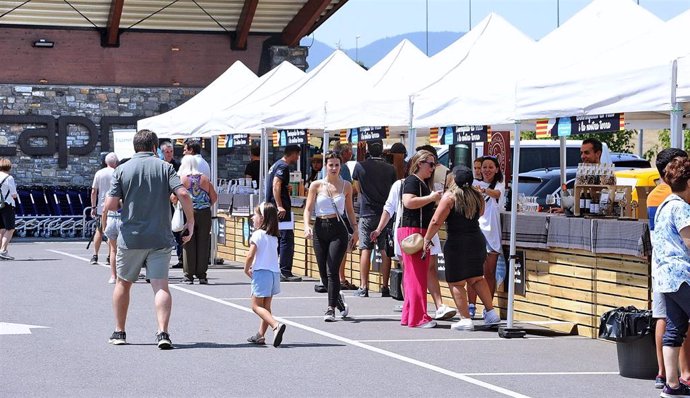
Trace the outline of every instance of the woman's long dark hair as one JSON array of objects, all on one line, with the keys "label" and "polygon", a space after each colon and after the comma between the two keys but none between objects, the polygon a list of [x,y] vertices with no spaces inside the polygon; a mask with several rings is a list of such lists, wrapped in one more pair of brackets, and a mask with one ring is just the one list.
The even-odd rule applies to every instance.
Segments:
[{"label": "woman's long dark hair", "polygon": [[495,189],[495,187],[499,182],[503,182],[504,177],[500,167],[500,165],[498,161],[495,157],[491,156],[486,156],[482,158],[482,163],[485,161],[491,161],[495,164],[497,171],[492,182],[490,182],[489,189]]}]

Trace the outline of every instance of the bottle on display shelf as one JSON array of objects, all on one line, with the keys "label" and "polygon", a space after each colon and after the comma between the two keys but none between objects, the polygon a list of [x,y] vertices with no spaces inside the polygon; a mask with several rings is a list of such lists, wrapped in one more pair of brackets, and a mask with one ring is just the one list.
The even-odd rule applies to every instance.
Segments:
[{"label": "bottle on display shelf", "polygon": [[590,213],[591,203],[592,197],[590,191],[591,190],[587,190],[585,194],[585,203],[584,210],[585,208],[585,213]]}]

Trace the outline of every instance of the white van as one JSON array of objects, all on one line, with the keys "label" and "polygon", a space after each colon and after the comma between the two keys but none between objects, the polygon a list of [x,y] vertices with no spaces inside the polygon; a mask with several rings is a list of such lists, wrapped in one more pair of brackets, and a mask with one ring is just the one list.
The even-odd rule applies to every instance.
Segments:
[{"label": "white van", "polygon": [[[551,169],[560,167],[560,144],[559,140],[525,140],[520,142],[520,166],[519,171],[522,172],[540,169]],[[566,140],[566,163],[567,167],[576,167],[581,162],[580,151],[582,140]],[[454,165],[460,164],[464,164],[471,168],[471,158],[470,145],[462,144],[455,145]],[[449,162],[449,145],[437,147],[440,162],[447,166]],[[610,155],[608,147],[606,143],[602,143],[604,147],[602,153],[602,162],[610,163]],[[483,143],[477,143],[475,158],[483,155]],[[511,140],[511,157],[512,155],[512,146],[513,142]]]}]

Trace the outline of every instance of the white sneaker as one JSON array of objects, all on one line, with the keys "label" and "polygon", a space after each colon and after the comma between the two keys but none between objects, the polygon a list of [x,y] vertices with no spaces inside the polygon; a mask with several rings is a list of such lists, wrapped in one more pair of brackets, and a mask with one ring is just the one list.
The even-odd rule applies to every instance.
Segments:
[{"label": "white sneaker", "polygon": [[423,329],[430,328],[435,328],[437,325],[437,323],[433,320],[426,323],[422,324],[416,327],[419,328],[425,328]]},{"label": "white sneaker", "polygon": [[435,314],[434,319],[439,320],[447,320],[452,318],[456,315],[457,311],[453,308],[447,306],[447,305],[443,304],[436,310]]},{"label": "white sneaker", "polygon": [[340,305],[341,303],[343,309],[339,308],[340,315],[343,319],[347,317],[349,313],[349,306],[346,302],[345,304],[344,295],[342,291],[338,294],[340,294]]},{"label": "white sneaker", "polygon": [[474,330],[474,324],[471,318],[464,318],[459,321],[451,325],[451,329],[456,330],[470,330],[468,331]]},{"label": "white sneaker", "polygon": [[117,279],[111,276],[108,281],[108,284],[115,284],[116,280]]},{"label": "white sneaker", "polygon": [[500,323],[501,320],[500,317],[495,310],[496,309],[492,309],[492,310],[484,312],[484,324],[487,325],[492,325]]}]

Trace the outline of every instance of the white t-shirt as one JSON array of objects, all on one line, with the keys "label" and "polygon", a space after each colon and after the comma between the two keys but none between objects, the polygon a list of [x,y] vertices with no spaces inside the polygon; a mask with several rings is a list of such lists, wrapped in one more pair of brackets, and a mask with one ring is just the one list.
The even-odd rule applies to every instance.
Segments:
[{"label": "white t-shirt", "polygon": [[266,231],[261,229],[257,229],[251,234],[250,243],[254,243],[257,247],[256,253],[252,267],[254,271],[259,270],[268,270],[274,272],[280,272],[278,256],[278,239],[274,236],[268,235]]},{"label": "white t-shirt", "polygon": [[200,172],[205,175],[209,178],[210,181],[211,177],[211,173],[210,166],[207,161],[203,158],[201,154],[196,154],[198,155],[194,155],[198,162],[198,163],[197,167],[199,171]]},{"label": "white t-shirt", "polygon": [[14,178],[10,175],[4,172],[0,172],[0,182],[5,181],[0,187],[1,192],[4,197],[4,201],[8,204],[14,206],[15,204],[14,198],[17,196],[16,186]]},{"label": "white t-shirt", "polygon": [[107,194],[110,190],[113,176],[114,168],[106,167],[96,172],[92,185],[92,189],[96,189],[98,195],[97,204],[97,214],[101,215],[103,211],[104,202]]},{"label": "white t-shirt", "polygon": [[[485,204],[484,214],[479,219],[480,228],[484,234],[488,245],[492,250],[500,253],[502,251],[501,238],[502,230],[501,232],[500,213],[501,209],[505,206],[505,184],[499,181],[493,189],[500,191],[501,195],[499,201],[484,194]],[[473,185],[483,188],[489,188],[489,184],[483,181],[474,180]]]}]

